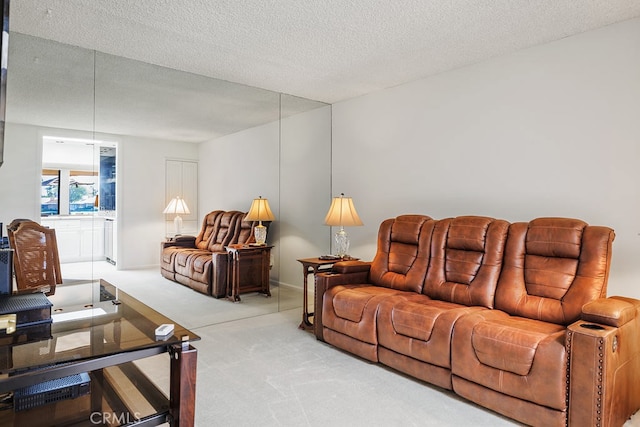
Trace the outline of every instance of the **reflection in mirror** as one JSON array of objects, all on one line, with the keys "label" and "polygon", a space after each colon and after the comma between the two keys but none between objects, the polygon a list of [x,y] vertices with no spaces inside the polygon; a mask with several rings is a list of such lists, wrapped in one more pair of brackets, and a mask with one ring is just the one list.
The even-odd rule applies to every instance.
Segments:
[{"label": "reflection in mirror", "polygon": [[111,225],[117,216],[114,203],[116,143],[106,141],[74,139],[57,136],[57,131],[50,130],[42,138],[42,181],[40,197],[41,203],[41,216],[40,223],[45,226],[56,229],[57,244],[61,263],[66,264],[79,263],[75,269],[85,270],[83,277],[92,277],[88,274],[93,265],[85,262],[104,259],[115,265],[115,259],[112,241]]},{"label": "reflection in mirror", "polygon": [[[330,231],[322,222],[330,199],[331,106],[322,103],[205,77],[14,33],[10,48],[7,117],[7,161],[0,173],[0,179],[10,172],[18,178],[12,208],[2,208],[0,220],[9,221],[14,217],[40,216],[41,163],[42,137],[46,135],[63,138],[108,141],[117,144],[115,205],[117,209],[112,245],[116,248],[117,260],[115,267],[106,261],[106,238],[100,242],[102,251],[94,251],[86,270],[74,271],[69,264],[63,264],[63,271],[76,277],[105,278],[118,285],[135,284],[132,294],[146,302],[167,286],[181,286],[162,277],[159,272],[159,244],[167,235],[164,211],[169,186],[167,168],[168,161],[197,163],[196,189],[197,201],[190,230],[196,234],[206,213],[217,209],[247,211],[253,199],[260,196],[267,198],[276,218],[269,231],[268,243],[274,246],[271,256],[270,278],[273,298],[247,294],[238,305],[210,298],[206,304],[223,304],[224,310],[198,320],[207,324],[301,306],[302,271],[295,259],[329,253]],[[100,208],[107,195],[102,187],[98,193]],[[101,171],[97,154],[92,171]],[[161,303],[172,305],[166,298]]]},{"label": "reflection in mirror", "polygon": [[[71,199],[84,191],[93,191],[84,185],[97,174],[93,161],[93,146],[86,146],[84,142],[93,140],[93,80],[94,53],[87,50],[13,32],[10,38],[7,81],[7,93],[6,162],[0,174],[0,180],[11,179],[16,185],[3,191],[3,197],[12,202],[2,206],[0,220],[6,224],[16,218],[29,218],[48,226],[54,225],[42,220],[42,215],[49,219],[64,217],[71,219],[71,215],[79,203],[72,204]],[[92,232],[88,233],[85,239],[79,239],[80,222],[76,222],[78,234],[72,235],[57,229],[59,246],[63,241],[64,256],[80,256],[74,251],[82,245],[84,260],[91,260],[93,256]],[[79,143],[68,151],[55,153],[49,147],[60,146],[63,139]],[[77,273],[86,278],[91,278],[91,263],[84,262]],[[90,229],[94,226],[91,216],[94,207],[89,203],[91,211],[82,223]],[[43,141],[48,137],[55,137],[48,144]],[[86,159],[80,159],[86,153]]]},{"label": "reflection in mirror", "polygon": [[205,142],[278,120],[279,116],[278,94],[273,92],[158,66],[138,61],[97,52],[95,75],[95,132],[115,134],[169,141],[179,141],[195,143]]},{"label": "reflection in mirror", "polygon": [[7,121],[13,124],[36,126],[38,130],[44,128],[52,128],[66,130],[78,137],[92,138],[93,129],[94,81],[94,52],[84,49],[18,33],[11,33],[9,50],[9,66],[7,88]]}]

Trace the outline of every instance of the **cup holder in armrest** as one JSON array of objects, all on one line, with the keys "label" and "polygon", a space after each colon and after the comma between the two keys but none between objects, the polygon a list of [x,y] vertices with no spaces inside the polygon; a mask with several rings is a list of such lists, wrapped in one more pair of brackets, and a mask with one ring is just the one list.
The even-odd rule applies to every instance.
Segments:
[{"label": "cup holder in armrest", "polygon": [[605,328],[599,325],[595,324],[584,323],[579,325],[579,326],[587,329],[598,330],[604,330]]}]

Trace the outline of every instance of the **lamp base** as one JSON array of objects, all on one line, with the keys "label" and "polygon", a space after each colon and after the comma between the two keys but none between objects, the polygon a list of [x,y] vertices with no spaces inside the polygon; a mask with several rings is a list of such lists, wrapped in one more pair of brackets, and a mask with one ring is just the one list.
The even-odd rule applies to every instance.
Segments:
[{"label": "lamp base", "polygon": [[261,246],[266,244],[267,232],[267,227],[263,225],[260,223],[259,225],[255,226],[254,230],[255,244]]},{"label": "lamp base", "polygon": [[338,256],[341,258],[344,258],[348,256],[347,254],[349,249],[350,242],[347,234],[345,230],[341,229],[335,234],[336,254]]},{"label": "lamp base", "polygon": [[174,220],[175,236],[179,236],[182,234],[181,233],[183,222],[182,218],[178,215],[175,216]]}]

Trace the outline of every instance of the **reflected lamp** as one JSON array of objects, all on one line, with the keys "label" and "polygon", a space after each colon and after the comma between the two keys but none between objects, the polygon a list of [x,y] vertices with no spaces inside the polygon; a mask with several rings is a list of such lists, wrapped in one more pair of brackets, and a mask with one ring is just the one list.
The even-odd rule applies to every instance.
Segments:
[{"label": "reflected lamp", "polygon": [[171,200],[163,212],[165,214],[174,214],[175,216],[174,220],[175,234],[177,236],[181,235],[182,225],[182,219],[180,215],[189,214],[191,213],[186,203],[183,199],[177,196]]},{"label": "reflected lamp", "polygon": [[271,210],[267,199],[263,199],[261,196],[258,198],[253,200],[251,207],[245,218],[246,221],[259,221],[258,225],[254,227],[254,232],[255,240],[257,245],[265,245],[267,234],[267,228],[262,223],[262,221],[272,221],[276,219]]},{"label": "reflected lamp", "polygon": [[344,229],[344,226],[362,226],[363,224],[357,213],[351,197],[344,197],[344,192],[338,197],[334,197],[328,212],[325,218],[325,224],[331,226],[338,226],[341,228],[335,233],[336,255],[342,258],[348,257],[349,244],[350,244],[348,235]]}]

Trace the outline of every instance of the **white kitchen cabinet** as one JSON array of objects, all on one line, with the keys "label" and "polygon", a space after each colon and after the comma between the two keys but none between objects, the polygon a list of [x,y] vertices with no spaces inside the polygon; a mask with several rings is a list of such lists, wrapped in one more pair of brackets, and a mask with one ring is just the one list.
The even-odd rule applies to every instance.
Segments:
[{"label": "white kitchen cabinet", "polygon": [[105,236],[104,231],[105,219],[101,217],[89,216],[52,216],[42,218],[40,223],[44,226],[55,229],[59,255],[61,263],[101,260],[105,260]]}]

